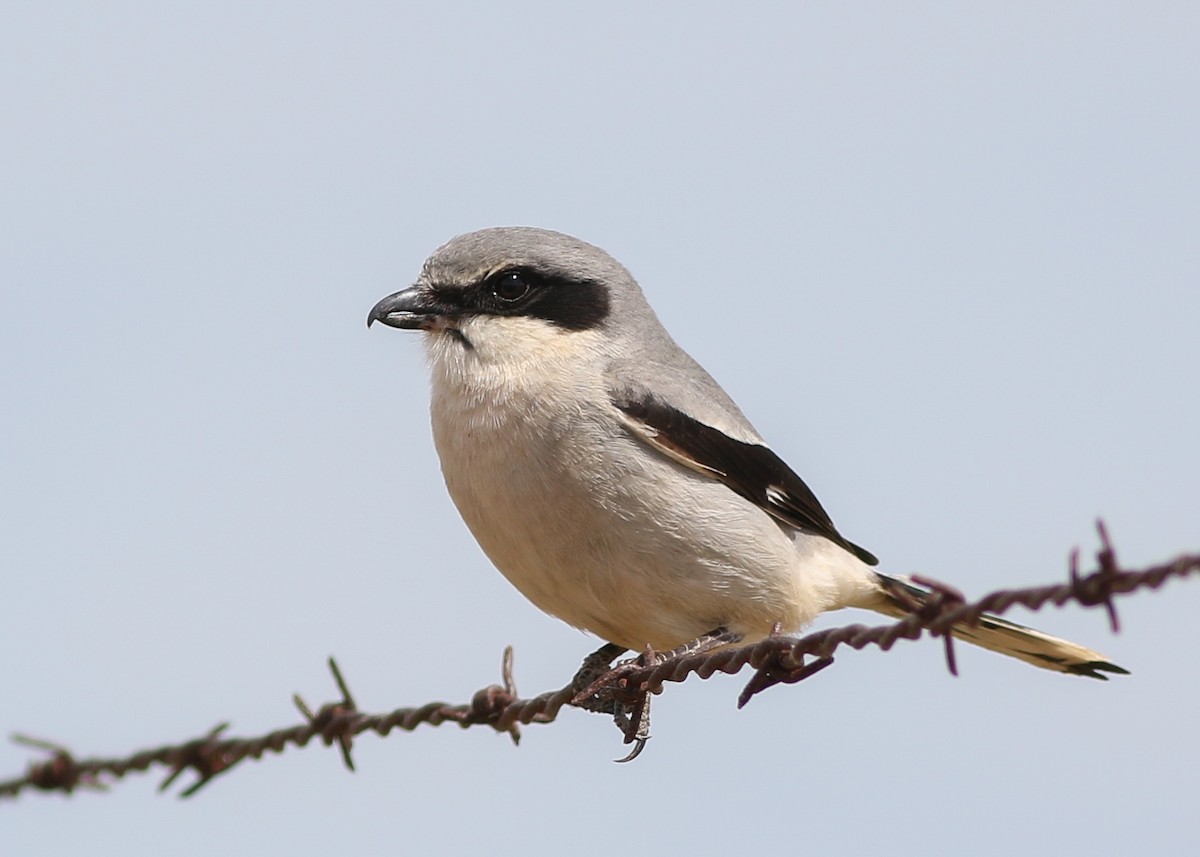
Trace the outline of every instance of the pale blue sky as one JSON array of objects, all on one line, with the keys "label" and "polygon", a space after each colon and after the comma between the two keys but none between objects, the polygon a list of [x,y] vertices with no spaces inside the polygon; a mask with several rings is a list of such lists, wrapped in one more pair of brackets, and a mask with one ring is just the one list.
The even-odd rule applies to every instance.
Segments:
[{"label": "pale blue sky", "polygon": [[[1072,545],[1094,548],[1093,518],[1107,518],[1124,561],[1142,565],[1198,548],[1200,243],[1200,12],[1190,3],[657,4],[231,4],[5,2],[0,10],[0,358],[0,570],[1,726],[62,741],[81,753],[112,754],[196,735],[227,718],[243,734],[293,723],[290,693],[328,699],[324,657],[337,655],[364,709],[462,699],[497,676],[502,646],[516,645],[518,686],[528,695],[561,685],[596,642],[531,608],[485,561],[445,496],[429,435],[425,370],[416,338],[362,325],[376,299],[410,283],[428,252],[456,233],[494,224],[531,224],[567,231],[607,248],[634,271],[671,332],[721,381],[773,445],[810,482],[845,534],[881,556],[885,570],[941,577],[975,595],[998,586],[1059,580]],[[1200,789],[1200,700],[1194,627],[1200,583],[1123,601],[1124,633],[1111,638],[1101,613],[1045,612],[1031,623],[1095,646],[1134,673],[1103,685],[960,649],[961,679],[946,675],[937,644],[846,655],[819,677],[734,710],[742,676],[674,686],[656,702],[653,742],[635,765],[615,766],[620,737],[604,719],[570,711],[553,727],[529,727],[519,750],[487,730],[433,729],[358,742],[358,775],[344,774],[335,752],[313,747],[242,767],[186,803],[153,794],[158,777],[133,777],[107,795],[27,796],[0,806],[0,853],[7,855],[537,851],[682,853],[1157,854],[1195,851],[1194,804]],[[29,753],[0,744],[0,778],[21,772]]]}]

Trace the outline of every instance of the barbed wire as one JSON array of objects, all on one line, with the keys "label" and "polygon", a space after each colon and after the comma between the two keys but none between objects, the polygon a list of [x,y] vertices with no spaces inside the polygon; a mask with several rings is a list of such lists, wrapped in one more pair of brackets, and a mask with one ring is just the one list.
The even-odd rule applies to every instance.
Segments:
[{"label": "barbed wire", "polygon": [[997,590],[970,604],[955,590],[931,580],[918,581],[933,589],[933,597],[919,610],[883,626],[848,625],[793,638],[776,633],[756,643],[699,653],[645,654],[614,666],[582,689],[575,680],[564,687],[527,699],[520,698],[513,678],[511,646],[504,651],[500,684],[481,688],[465,705],[435,702],[379,714],[360,712],[334,659],[328,662],[342,698],[312,711],[298,695],[292,697],[305,722],[255,737],[222,737],[229,724],[221,723],[201,737],[116,758],[78,758],[57,743],[21,735],[12,736],[16,743],[50,753],[50,758],[31,763],[24,776],[0,782],[0,798],[15,798],[27,789],[71,793],[78,789],[104,790],[113,781],[156,766],[168,769],[159,791],[165,791],[186,771],[197,778],[179,794],[186,799],[245,759],[262,759],[268,752],[281,753],[289,746],[304,747],[316,737],[328,746],[338,743],[346,768],[354,770],[351,753],[354,737],[371,730],[384,737],[396,729],[412,731],[421,725],[488,726],[519,743],[521,725],[551,723],[565,705],[612,713],[633,750],[623,761],[635,758],[645,744],[650,694],[661,693],[666,682],[682,682],[694,674],[705,680],[718,673],[735,674],[749,664],[755,671],[739,697],[739,708],[772,685],[797,683],[829,666],[838,647],[890,649],[898,640],[916,640],[927,634],[944,639],[948,669],[956,673],[950,626],[977,621],[984,613],[1002,614],[1018,604],[1035,611],[1051,604],[1059,608],[1071,602],[1086,607],[1105,607],[1114,634],[1120,629],[1114,599],[1142,589],[1157,589],[1170,579],[1200,573],[1200,554],[1182,555],[1167,563],[1139,570],[1121,569],[1103,524],[1098,524],[1101,543],[1095,571],[1080,575],[1077,549],[1072,555],[1068,581],[1045,586]]}]

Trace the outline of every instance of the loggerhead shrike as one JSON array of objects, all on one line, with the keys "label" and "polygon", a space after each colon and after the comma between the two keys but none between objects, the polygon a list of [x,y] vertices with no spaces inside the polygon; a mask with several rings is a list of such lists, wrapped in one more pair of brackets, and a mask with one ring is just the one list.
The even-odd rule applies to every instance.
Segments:
[{"label": "loggerhead shrike", "polygon": [[[925,590],[875,570],[876,556],[842,536],[809,487],[773,452],[727,394],[665,331],[631,274],[602,249],[566,235],[533,227],[484,229],[454,238],[427,259],[414,286],[379,300],[367,318],[393,327],[422,330],[432,374],[432,430],[449,494],[482,549],[509,581],[539,608],[610,643],[600,650],[609,661],[624,649],[664,651],[693,641],[727,643],[802,628],[824,611],[855,606],[898,617],[930,597]],[[1092,650],[992,616],[953,632],[969,642],[1050,670],[1099,678],[1126,671]]]}]

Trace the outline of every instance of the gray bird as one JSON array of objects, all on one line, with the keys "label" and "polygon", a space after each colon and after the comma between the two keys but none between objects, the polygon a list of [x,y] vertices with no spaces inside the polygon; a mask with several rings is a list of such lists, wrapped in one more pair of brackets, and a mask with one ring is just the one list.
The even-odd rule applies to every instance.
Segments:
[{"label": "gray bird", "polygon": [[[826,611],[853,606],[899,617],[931,597],[926,590],[875,570],[876,557],[841,535],[811,490],[766,443],[724,390],[667,334],[630,273],[606,252],[579,239],[543,229],[511,227],[480,230],[454,238],[428,258],[414,286],[379,300],[367,320],[424,332],[432,382],[431,425],[446,484],[463,519],[491,561],[537,607],[604,640],[609,661],[623,649],[664,651],[683,645],[761,640],[777,627],[793,632]],[[1043,668],[1098,678],[1127,672],[1092,650],[989,615],[978,624],[953,629],[961,639]]]}]

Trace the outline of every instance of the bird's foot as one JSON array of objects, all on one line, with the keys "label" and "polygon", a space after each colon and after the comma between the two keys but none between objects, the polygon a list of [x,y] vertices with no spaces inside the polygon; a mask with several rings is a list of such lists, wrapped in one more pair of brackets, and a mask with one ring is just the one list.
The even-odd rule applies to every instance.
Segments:
[{"label": "bird's foot", "polygon": [[626,650],[614,644],[607,644],[586,658],[573,679],[572,686],[577,692],[571,703],[586,710],[610,714],[624,736],[624,743],[635,745],[629,754],[618,762],[629,762],[641,753],[650,736],[650,692],[644,682],[633,688],[628,680],[631,675],[648,667],[660,667],[740,641],[743,635],[718,628],[666,652],[657,652],[648,646],[640,655],[611,665],[613,659]]},{"label": "bird's foot", "polygon": [[628,650],[616,644],[607,643],[586,657],[572,680],[571,687],[576,692],[570,703],[589,711],[612,713],[611,700],[606,700],[599,694],[591,692],[593,687],[613,669],[612,664],[613,660]]}]

